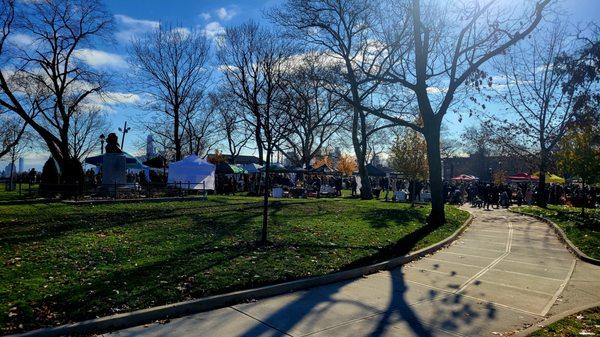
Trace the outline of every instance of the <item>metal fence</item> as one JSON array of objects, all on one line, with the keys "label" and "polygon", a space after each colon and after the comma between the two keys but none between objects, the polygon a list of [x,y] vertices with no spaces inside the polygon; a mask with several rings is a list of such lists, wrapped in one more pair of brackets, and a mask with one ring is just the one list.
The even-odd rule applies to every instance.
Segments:
[{"label": "metal fence", "polygon": [[43,198],[52,199],[71,199],[75,200],[90,199],[135,199],[152,198],[175,197],[198,196],[206,198],[207,193],[205,182],[186,182],[166,183],[144,182],[101,184],[94,184],[89,182],[70,184],[58,184],[36,183],[16,181],[10,187],[10,181],[3,181],[4,193],[9,192],[13,200],[19,200]]}]

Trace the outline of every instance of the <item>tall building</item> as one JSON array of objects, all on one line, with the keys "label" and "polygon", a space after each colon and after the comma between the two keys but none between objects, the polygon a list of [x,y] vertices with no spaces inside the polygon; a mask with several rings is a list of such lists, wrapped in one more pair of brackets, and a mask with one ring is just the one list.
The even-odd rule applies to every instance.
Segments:
[{"label": "tall building", "polygon": [[147,137],[146,152],[146,158],[147,160],[155,157],[156,156],[156,152],[155,152],[153,136],[150,133]]},{"label": "tall building", "polygon": [[14,177],[15,174],[16,176],[16,168],[14,164],[12,163],[10,163],[6,165],[4,170],[3,177],[8,178],[11,176],[11,170]]},{"label": "tall building", "polygon": [[25,171],[24,164],[24,158],[20,157],[22,158],[19,158],[18,165],[18,173],[21,173]]}]

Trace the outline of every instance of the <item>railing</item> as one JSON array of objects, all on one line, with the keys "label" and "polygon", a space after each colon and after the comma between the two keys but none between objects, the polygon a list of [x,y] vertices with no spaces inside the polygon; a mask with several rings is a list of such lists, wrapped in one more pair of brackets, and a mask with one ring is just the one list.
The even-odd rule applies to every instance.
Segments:
[{"label": "railing", "polygon": [[108,184],[97,184],[88,182],[69,184],[50,184],[44,183],[38,184],[27,182],[20,182],[16,181],[11,188],[10,182],[4,182],[4,191],[0,191],[0,193],[10,193],[10,199],[4,198],[4,201],[32,199],[40,198],[49,199],[71,199],[75,200],[90,199],[125,199],[179,197],[183,197],[197,195],[206,198],[207,194],[206,186],[205,182],[179,182],[173,183],[151,182],[112,183]]}]

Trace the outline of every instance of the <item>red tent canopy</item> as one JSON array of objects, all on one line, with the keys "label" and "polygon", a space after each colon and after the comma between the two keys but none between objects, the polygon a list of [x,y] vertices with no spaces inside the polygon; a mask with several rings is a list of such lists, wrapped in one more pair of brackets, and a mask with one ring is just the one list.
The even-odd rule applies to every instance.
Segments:
[{"label": "red tent canopy", "polygon": [[505,179],[512,181],[538,181],[539,179],[539,177],[531,175],[522,172],[511,176],[509,176]]},{"label": "red tent canopy", "polygon": [[462,174],[461,175],[451,178],[454,181],[461,181],[465,182],[474,181],[478,180],[478,178],[474,176],[470,175]]}]

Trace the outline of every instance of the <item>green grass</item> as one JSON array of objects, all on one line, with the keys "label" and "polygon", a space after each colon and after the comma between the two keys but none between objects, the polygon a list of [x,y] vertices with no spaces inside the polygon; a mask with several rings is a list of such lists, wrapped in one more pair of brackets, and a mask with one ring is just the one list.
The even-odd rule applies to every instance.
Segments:
[{"label": "green grass", "polygon": [[587,255],[596,259],[600,259],[600,209],[586,209],[584,217],[581,214],[581,209],[567,206],[562,206],[548,205],[548,209],[544,209],[536,206],[531,206],[516,208],[521,212],[538,215],[542,216],[554,222],[562,228],[569,239],[583,252]]},{"label": "green grass", "polygon": [[552,324],[528,336],[531,337],[558,337],[583,336],[583,335],[596,336],[600,335],[600,307],[596,307],[567,317]]},{"label": "green grass", "polygon": [[424,226],[429,207],[411,208],[407,205],[345,198],[310,200],[283,200],[272,206],[269,227],[270,246],[261,247],[254,243],[260,234],[261,209],[257,203],[261,198],[211,196],[208,201],[82,206],[59,204],[43,204],[0,206],[0,328],[6,333],[59,324],[263,285],[334,272],[404,254],[442,240],[458,228],[467,219],[468,214],[453,207],[447,207],[448,224],[437,228]]},{"label": "green grass", "polygon": [[[19,184],[16,184],[16,191],[7,191],[5,183],[0,183],[0,202],[8,202],[30,198],[34,194],[30,195],[28,193],[30,186],[26,183],[21,184],[21,193],[19,193]],[[31,190],[35,192],[38,188],[38,184],[33,184],[35,185],[31,185]]]}]

